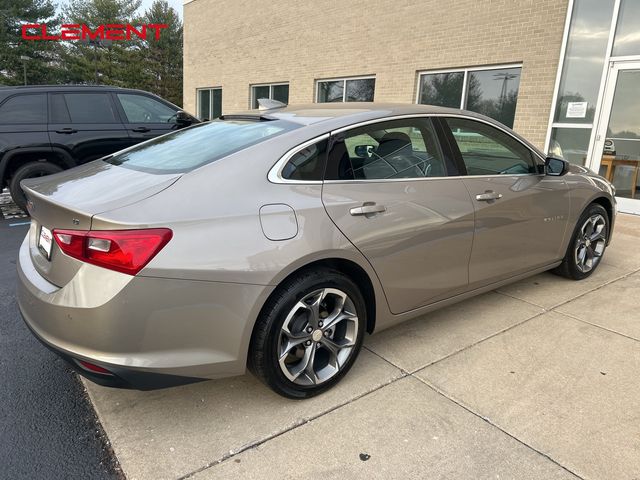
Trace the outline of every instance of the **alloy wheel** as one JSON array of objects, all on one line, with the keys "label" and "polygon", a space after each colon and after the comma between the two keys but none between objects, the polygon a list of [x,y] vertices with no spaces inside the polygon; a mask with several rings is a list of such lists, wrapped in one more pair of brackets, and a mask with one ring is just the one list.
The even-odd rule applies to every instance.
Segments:
[{"label": "alloy wheel", "polygon": [[337,374],[347,362],[355,347],[358,333],[358,317],[353,300],[343,291],[335,288],[323,288],[309,293],[296,303],[286,317],[280,332],[278,347],[278,362],[283,373],[291,381],[299,385],[310,386],[322,384]]},{"label": "alloy wheel", "polygon": [[600,214],[596,214],[589,217],[582,226],[577,236],[574,254],[574,259],[577,267],[581,272],[586,273],[590,271],[597,265],[601,258],[606,245],[607,224],[605,218]]}]

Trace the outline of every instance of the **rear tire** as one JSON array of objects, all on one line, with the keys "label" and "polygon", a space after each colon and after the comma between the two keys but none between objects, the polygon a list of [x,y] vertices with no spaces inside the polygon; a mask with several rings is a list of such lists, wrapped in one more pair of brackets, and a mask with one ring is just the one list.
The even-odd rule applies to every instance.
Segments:
[{"label": "rear tire", "polygon": [[20,208],[26,212],[26,197],[20,186],[20,181],[30,178],[35,178],[57,173],[63,170],[62,168],[52,163],[45,161],[33,161],[20,166],[14,173],[9,183],[9,189],[12,199]]},{"label": "rear tire", "polygon": [[581,280],[590,276],[596,269],[600,263],[605,251],[610,231],[610,223],[607,211],[600,204],[592,203],[587,207],[578,220],[561,265],[555,268],[552,272],[573,280]]},{"label": "rear tire", "polygon": [[280,286],[264,307],[253,331],[248,360],[249,369],[260,379],[277,393],[288,398],[297,399],[308,398],[323,392],[335,385],[351,368],[361,348],[367,321],[365,302],[360,290],[350,278],[335,270],[322,268],[299,272]]}]

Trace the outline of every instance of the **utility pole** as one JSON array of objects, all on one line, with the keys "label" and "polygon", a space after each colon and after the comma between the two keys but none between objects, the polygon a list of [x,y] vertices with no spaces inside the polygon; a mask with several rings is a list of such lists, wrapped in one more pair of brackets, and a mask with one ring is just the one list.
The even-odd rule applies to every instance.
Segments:
[{"label": "utility pole", "polygon": [[23,74],[24,84],[26,87],[27,83],[26,63],[29,59],[30,61],[30,57],[23,55],[21,55],[20,58],[23,64]]}]

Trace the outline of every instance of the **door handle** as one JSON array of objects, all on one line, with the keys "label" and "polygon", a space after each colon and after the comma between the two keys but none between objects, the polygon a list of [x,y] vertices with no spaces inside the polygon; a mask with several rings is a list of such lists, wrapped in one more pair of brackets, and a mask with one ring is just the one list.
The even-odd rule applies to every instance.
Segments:
[{"label": "door handle", "polygon": [[133,128],[132,131],[135,132],[143,133],[151,131],[150,130],[150,128],[144,127],[135,127],[137,128]]},{"label": "door handle", "polygon": [[72,128],[64,128],[60,130],[56,130],[56,133],[63,134],[68,134],[77,133],[77,130]]},{"label": "door handle", "polygon": [[476,198],[477,201],[490,201],[497,200],[501,198],[502,198],[502,194],[492,191],[485,191],[485,193],[481,194],[477,194],[475,198]]},{"label": "door handle", "polygon": [[372,202],[365,202],[362,206],[358,207],[351,208],[349,212],[352,216],[367,215],[381,213],[386,211],[386,207],[383,205],[377,205]]}]

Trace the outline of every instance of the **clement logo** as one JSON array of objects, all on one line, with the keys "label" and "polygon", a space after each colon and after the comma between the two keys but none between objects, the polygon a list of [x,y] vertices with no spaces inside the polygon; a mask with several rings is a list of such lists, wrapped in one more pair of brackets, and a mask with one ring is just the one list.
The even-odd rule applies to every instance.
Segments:
[{"label": "clement logo", "polygon": [[135,37],[146,40],[148,35],[152,35],[154,40],[160,40],[161,29],[168,28],[168,24],[145,24],[136,26],[129,24],[112,24],[100,25],[93,29],[84,24],[62,24],[60,33],[56,35],[50,35],[47,31],[47,24],[24,24],[22,27],[22,38],[26,40],[68,41],[79,40],[109,40],[113,41],[130,40]]}]

